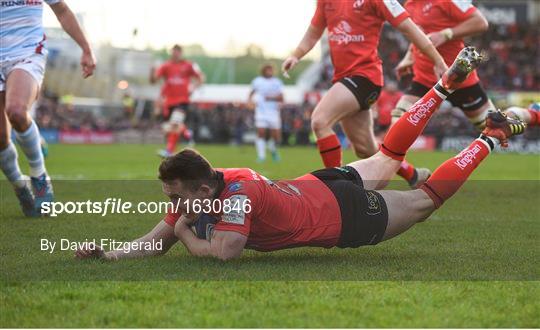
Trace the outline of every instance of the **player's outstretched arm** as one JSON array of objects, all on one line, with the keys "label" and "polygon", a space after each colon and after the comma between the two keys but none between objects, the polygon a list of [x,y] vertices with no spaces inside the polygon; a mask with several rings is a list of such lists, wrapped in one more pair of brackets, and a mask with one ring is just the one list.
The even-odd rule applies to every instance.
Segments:
[{"label": "player's outstretched arm", "polygon": [[476,35],[484,32],[488,30],[489,26],[487,19],[484,16],[479,10],[476,10],[470,17],[455,27],[432,33],[428,35],[431,40],[436,47],[450,40],[455,39],[461,39],[467,37]]},{"label": "player's outstretched arm", "polygon": [[[79,259],[88,259],[92,258],[108,260],[112,260],[112,261],[125,258],[134,258],[156,256],[165,254],[178,240],[174,233],[174,228],[163,221],[161,221],[148,233],[132,242],[143,243],[147,242],[152,243],[161,242],[161,250],[131,249],[127,252],[124,250],[113,250],[106,252],[99,246],[89,246],[83,249],[78,249],[75,253],[75,257]],[[153,246],[157,244],[152,244]]]},{"label": "player's outstretched arm", "polygon": [[407,18],[401,23],[397,27],[398,30],[421,51],[429,57],[433,61],[435,74],[440,78],[448,68],[439,52],[438,52],[433,44],[430,40],[410,18]]},{"label": "player's outstretched arm", "polygon": [[323,32],[324,32],[324,28],[317,27],[313,25],[310,25],[304,35],[302,39],[296,48],[290,56],[283,62],[282,67],[282,71],[285,77],[289,78],[288,72],[294,68],[302,57],[306,55],[317,43],[321,37]]},{"label": "player's outstretched arm", "polygon": [[240,257],[247,241],[247,237],[239,233],[231,231],[214,231],[210,236],[209,240],[199,239],[193,232],[190,227],[190,220],[183,215],[177,222],[174,229],[174,232],[179,240],[183,243],[192,255],[201,257],[210,256],[223,260],[227,260]]},{"label": "player's outstretched arm", "polygon": [[80,63],[82,68],[84,79],[92,75],[96,66],[96,60],[89,43],[76,18],[74,14],[64,1],[61,1],[50,6],[62,27],[79,46],[82,50],[82,54]]}]

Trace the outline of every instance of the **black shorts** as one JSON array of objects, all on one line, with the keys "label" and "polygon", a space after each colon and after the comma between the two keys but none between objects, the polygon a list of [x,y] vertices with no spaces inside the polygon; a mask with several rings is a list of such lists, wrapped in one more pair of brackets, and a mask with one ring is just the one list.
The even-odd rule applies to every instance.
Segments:
[{"label": "black shorts", "polygon": [[[476,110],[483,106],[488,100],[487,94],[479,82],[477,84],[457,90],[450,95],[447,99],[453,106],[461,109],[466,112]],[[405,94],[423,97],[431,88],[417,82],[413,81]]]},{"label": "black shorts", "polygon": [[337,246],[341,248],[345,248],[349,247],[354,248],[364,245],[375,245],[381,241],[385,233],[388,221],[388,212],[386,204],[382,196],[375,191],[365,190],[360,176],[354,168],[347,166],[346,167],[322,169],[311,173],[325,183],[335,196],[340,208],[342,223],[341,234]]},{"label": "black shorts", "polygon": [[362,76],[352,76],[350,77],[344,77],[338,81],[348,88],[352,92],[359,104],[361,110],[369,110],[372,105],[376,102],[380,95],[381,87],[374,84],[368,79]]},{"label": "black shorts", "polygon": [[174,111],[182,111],[187,112],[189,107],[189,103],[177,103],[179,104],[175,104],[168,107],[168,113],[163,115],[163,121],[168,121]]}]

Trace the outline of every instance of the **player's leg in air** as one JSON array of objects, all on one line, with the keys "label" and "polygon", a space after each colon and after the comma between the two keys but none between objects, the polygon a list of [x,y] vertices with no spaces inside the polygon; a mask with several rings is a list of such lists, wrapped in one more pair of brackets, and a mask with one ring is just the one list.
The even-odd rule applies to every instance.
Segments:
[{"label": "player's leg in air", "polygon": [[[0,161],[3,172],[14,186],[25,215],[30,216],[37,216],[42,203],[52,201],[54,197],[52,185],[46,171],[43,154],[41,149],[39,129],[28,113],[31,105],[36,99],[39,89],[38,82],[31,73],[37,69],[28,65],[38,65],[37,61],[17,63],[11,70],[3,69],[8,72],[2,72],[3,77],[7,77],[3,86],[2,109],[2,132],[0,150]],[[30,180],[34,196],[34,206],[30,208],[30,197],[26,188],[27,182],[21,174],[17,162],[17,152],[9,137],[9,126],[13,127],[15,137],[28,161],[30,172]],[[23,65],[17,69],[17,65]]]},{"label": "player's leg in air", "polygon": [[[424,220],[454,194],[464,183],[478,165],[484,160],[499,142],[505,148],[509,137],[523,133],[525,126],[523,122],[508,117],[498,110],[488,114],[485,128],[481,135],[468,147],[453,158],[447,161],[437,168],[429,179],[418,189],[410,191],[376,191],[381,195],[388,210],[388,222],[383,240],[394,237],[405,231],[416,223]],[[348,165],[357,170],[363,180],[365,189],[383,189],[396,171],[410,147],[425,128],[432,114],[438,109],[440,104],[448,97],[480,62],[480,56],[473,49],[468,47],[463,50],[447,73],[443,78],[405,113],[390,129],[386,136],[379,152],[371,158],[354,162]]]},{"label": "player's leg in air", "polygon": [[535,102],[530,105],[527,109],[519,107],[510,107],[504,111],[507,116],[518,119],[524,122],[531,127],[540,125],[540,102]]},{"label": "player's leg in air", "polygon": [[178,142],[183,134],[185,134],[186,127],[184,121],[185,123],[185,113],[183,109],[178,106],[174,106],[170,108],[170,112],[168,120],[164,123],[162,127],[165,134],[167,143],[166,148],[158,151],[158,155],[164,158],[172,156],[175,152]]}]

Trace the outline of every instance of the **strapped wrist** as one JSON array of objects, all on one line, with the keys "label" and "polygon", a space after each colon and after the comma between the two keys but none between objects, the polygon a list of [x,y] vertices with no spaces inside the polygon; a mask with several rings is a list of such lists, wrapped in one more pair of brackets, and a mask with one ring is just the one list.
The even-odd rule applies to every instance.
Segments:
[{"label": "strapped wrist", "polygon": [[441,31],[441,32],[444,37],[445,37],[446,41],[452,40],[454,34],[452,29],[451,28],[447,28]]}]

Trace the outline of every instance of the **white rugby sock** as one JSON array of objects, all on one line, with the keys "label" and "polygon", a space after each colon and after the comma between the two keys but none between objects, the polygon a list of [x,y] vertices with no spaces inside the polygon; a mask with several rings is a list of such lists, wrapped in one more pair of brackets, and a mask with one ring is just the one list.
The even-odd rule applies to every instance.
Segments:
[{"label": "white rugby sock", "polygon": [[10,140],[8,147],[5,149],[0,151],[0,167],[2,171],[8,180],[16,187],[20,188],[24,186],[23,176],[18,163],[18,156],[17,151],[13,143]]},{"label": "white rugby sock", "polygon": [[268,145],[268,149],[271,153],[275,153],[277,151],[276,144],[274,139],[270,139],[268,142],[267,147]]},{"label": "white rugby sock", "polygon": [[17,140],[27,159],[30,167],[30,176],[34,177],[38,177],[46,172],[43,155],[41,150],[39,130],[33,119],[30,126],[25,132],[19,132],[15,131],[16,140]]},{"label": "white rugby sock", "polygon": [[257,137],[255,143],[256,147],[257,155],[259,159],[265,159],[266,155],[266,142],[264,138]]}]

